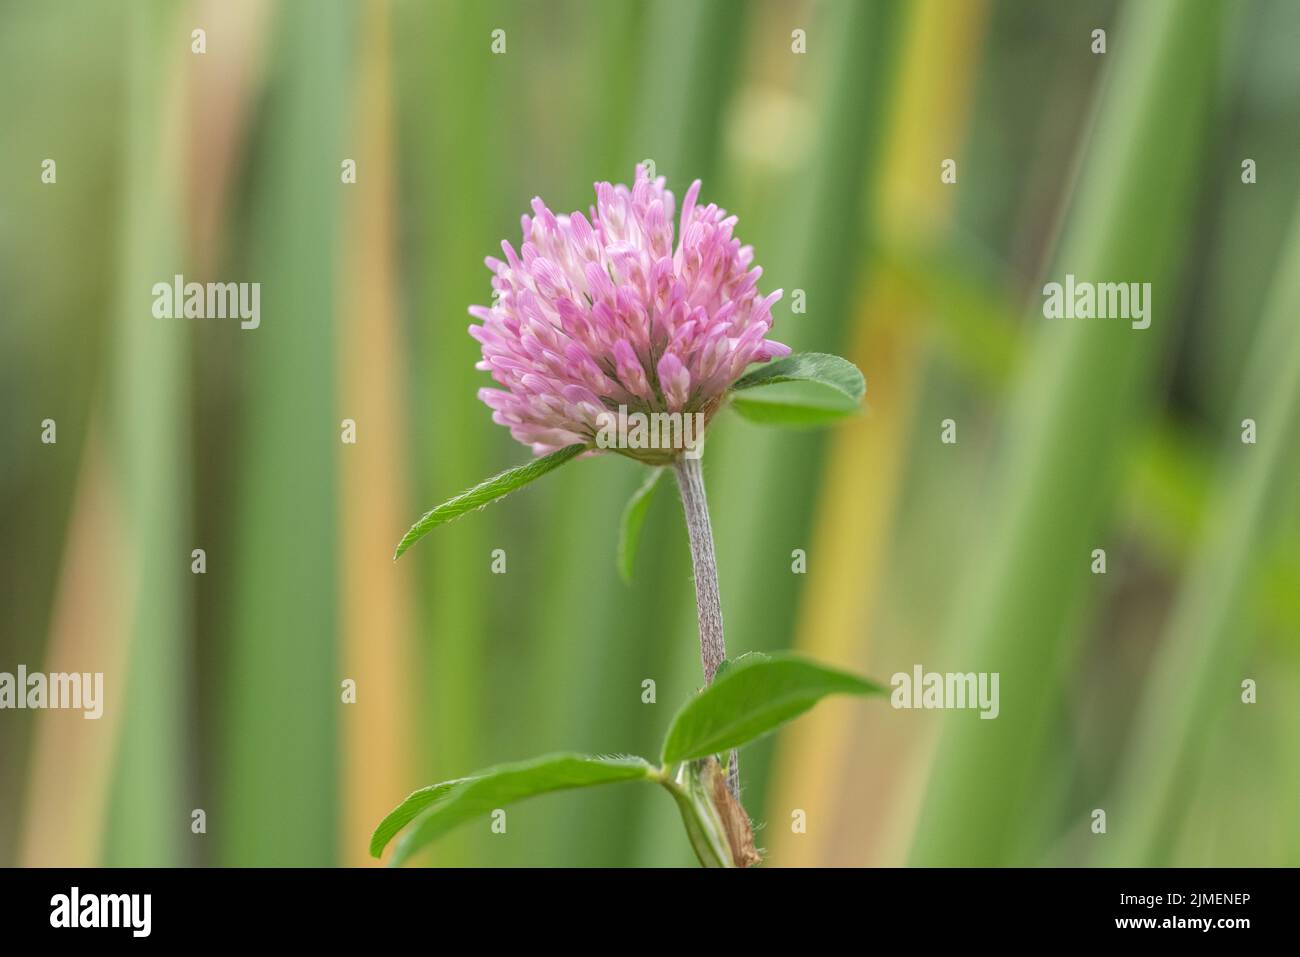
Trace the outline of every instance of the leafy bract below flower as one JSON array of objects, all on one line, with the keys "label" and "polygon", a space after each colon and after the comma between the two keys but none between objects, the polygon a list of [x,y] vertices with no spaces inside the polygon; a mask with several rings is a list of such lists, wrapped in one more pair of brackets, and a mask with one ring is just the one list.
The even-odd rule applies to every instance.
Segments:
[{"label": "leafy bract below flower", "polygon": [[[478,368],[489,371],[503,389],[483,388],[478,397],[493,410],[493,418],[538,455],[576,444],[592,445],[610,413],[701,413],[706,424],[749,365],[790,354],[788,346],[766,338],[780,289],[762,297],[757,288],[762,268],[752,265],[754,251],[732,235],[737,219],[713,204],[699,205],[699,179],[686,190],[674,245],[675,201],[662,176],[651,181],[644,166],[637,166],[634,187],[596,183],[596,203],[589,214],[555,215],[538,197],[532,201],[533,216],[522,216],[523,242],[518,252],[503,240],[504,261],[488,256],[495,304],[469,308],[481,324],[468,329],[483,348]],[[665,450],[619,450],[647,461],[663,462]]]}]

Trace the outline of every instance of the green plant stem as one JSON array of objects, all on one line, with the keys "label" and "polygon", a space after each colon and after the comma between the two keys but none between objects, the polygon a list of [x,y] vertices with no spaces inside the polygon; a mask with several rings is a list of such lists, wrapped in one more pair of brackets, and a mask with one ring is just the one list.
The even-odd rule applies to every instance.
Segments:
[{"label": "green plant stem", "polygon": [[[702,664],[706,684],[711,684],[718,669],[726,659],[726,653],[716,559],[702,471],[702,458],[679,455],[674,465],[686,520],[694,575]],[[739,779],[738,756],[733,749],[728,764],[728,787],[739,800]]]}]

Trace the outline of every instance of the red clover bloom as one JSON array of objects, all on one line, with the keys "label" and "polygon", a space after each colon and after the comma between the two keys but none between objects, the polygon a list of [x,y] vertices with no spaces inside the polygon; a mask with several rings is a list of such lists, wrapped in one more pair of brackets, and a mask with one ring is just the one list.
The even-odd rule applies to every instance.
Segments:
[{"label": "red clover bloom", "polygon": [[[700,180],[691,183],[682,206],[676,246],[673,226],[675,201],[662,176],[651,181],[644,166],[637,166],[634,187],[596,183],[596,203],[589,214],[554,215],[538,197],[532,201],[533,216],[522,216],[523,241],[518,254],[507,240],[502,243],[505,259],[486,258],[493,273],[493,306],[471,306],[469,313],[481,322],[468,329],[483,347],[479,366],[504,388],[481,388],[479,398],[493,410],[493,419],[540,455],[575,443],[594,445],[603,424],[622,407],[634,413],[699,413],[706,424],[721,405],[728,389],[750,365],[790,354],[788,346],[766,338],[780,289],[763,297],[756,288],[763,271],[753,264],[753,250],[732,236],[737,219],[714,204],[699,206]],[[672,455],[646,450],[633,456],[660,464]]]}]

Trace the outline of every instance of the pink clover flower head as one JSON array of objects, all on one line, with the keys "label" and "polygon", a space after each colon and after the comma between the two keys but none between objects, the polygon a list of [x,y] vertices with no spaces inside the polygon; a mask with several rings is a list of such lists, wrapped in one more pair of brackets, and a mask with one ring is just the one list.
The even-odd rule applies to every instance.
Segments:
[{"label": "pink clover flower head", "polygon": [[[540,455],[578,442],[594,447],[602,427],[624,406],[629,413],[700,413],[705,424],[721,405],[728,389],[750,364],[789,355],[788,346],[766,338],[780,289],[763,297],[757,288],[762,268],[752,265],[754,251],[732,235],[737,219],[713,204],[699,205],[699,179],[686,192],[675,237],[675,201],[662,176],[651,181],[644,166],[637,165],[634,186],[595,183],[596,202],[588,214],[555,215],[538,197],[532,201],[533,216],[522,216],[522,243],[518,251],[503,240],[504,260],[489,256],[485,262],[492,272],[493,304],[468,309],[479,322],[468,327],[483,352],[477,368],[488,371],[499,386],[478,391],[496,421]],[[676,456],[673,449],[614,449],[658,465]]]}]

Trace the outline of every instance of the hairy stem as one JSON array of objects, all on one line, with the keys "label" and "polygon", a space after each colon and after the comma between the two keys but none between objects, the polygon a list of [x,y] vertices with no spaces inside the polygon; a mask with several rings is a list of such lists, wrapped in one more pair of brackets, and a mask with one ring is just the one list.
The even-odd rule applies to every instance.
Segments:
[{"label": "hairy stem", "polygon": [[[675,460],[674,465],[686,520],[693,568],[699,628],[701,660],[706,684],[711,684],[717,669],[726,660],[726,653],[716,559],[702,471],[701,458],[682,455]],[[739,797],[739,775],[737,754],[733,749],[728,764],[728,786],[734,796]]]},{"label": "hairy stem", "polygon": [[726,652],[714,547],[700,459],[681,456],[674,463],[686,520],[693,566],[703,669],[706,683],[711,683],[718,668],[726,658]]}]

